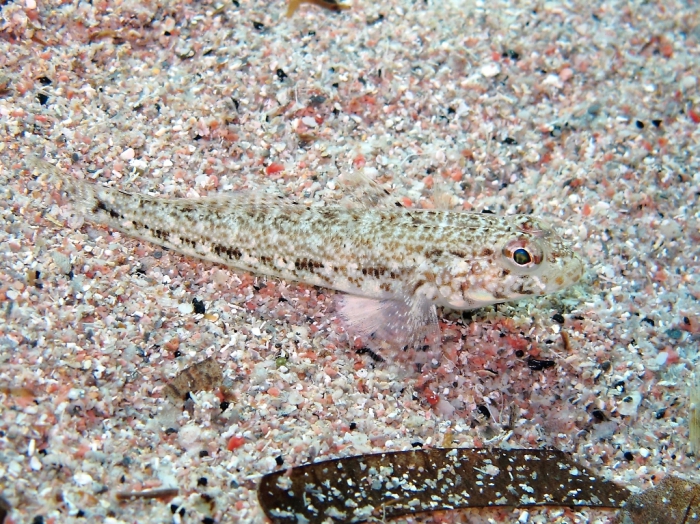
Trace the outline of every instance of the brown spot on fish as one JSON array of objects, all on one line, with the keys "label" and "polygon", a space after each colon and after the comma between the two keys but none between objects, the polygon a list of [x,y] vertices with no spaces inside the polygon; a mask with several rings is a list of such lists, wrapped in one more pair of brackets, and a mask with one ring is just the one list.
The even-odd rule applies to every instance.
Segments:
[{"label": "brown spot on fish", "polygon": [[530,295],[534,294],[534,290],[525,287],[524,283],[520,283],[514,290],[519,294],[524,295]]}]

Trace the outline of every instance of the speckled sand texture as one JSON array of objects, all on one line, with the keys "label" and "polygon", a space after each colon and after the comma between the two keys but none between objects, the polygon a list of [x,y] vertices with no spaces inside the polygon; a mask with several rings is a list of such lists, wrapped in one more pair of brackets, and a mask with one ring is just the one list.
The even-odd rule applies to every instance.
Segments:
[{"label": "speckled sand texture", "polygon": [[[698,460],[688,443],[689,387],[699,362],[699,268],[700,16],[694,2],[516,2],[356,1],[351,10],[336,14],[307,4],[287,20],[283,1],[171,2],[1,1],[0,45],[0,493],[13,507],[7,522],[29,522],[263,522],[254,491],[261,474],[315,460],[418,446],[552,447],[573,452],[576,459],[604,477],[644,490],[672,473],[698,479]],[[434,207],[434,188],[441,187],[451,208],[507,214],[530,213],[557,223],[589,265],[583,281],[564,293],[461,315],[442,311],[443,354],[418,368],[377,362],[348,341],[332,308],[332,291],[229,271],[84,222],[45,177],[27,168],[26,159],[34,153],[54,159],[70,174],[133,192],[194,197],[241,189],[287,194],[308,203],[336,202],[345,196],[339,175],[359,171],[388,188],[405,206]],[[557,509],[494,510],[421,517],[428,522],[610,522],[615,512]],[[223,390],[197,392],[185,403],[168,400],[167,380],[209,356],[223,368]],[[118,501],[116,493],[178,487],[179,495],[167,500]]]}]

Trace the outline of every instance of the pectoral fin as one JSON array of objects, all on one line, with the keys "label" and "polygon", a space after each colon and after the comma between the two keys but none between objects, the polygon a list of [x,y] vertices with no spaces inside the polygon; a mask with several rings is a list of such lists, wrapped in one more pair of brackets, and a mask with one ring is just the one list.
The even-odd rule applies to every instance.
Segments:
[{"label": "pectoral fin", "polygon": [[337,295],[336,304],[337,310],[344,321],[344,326],[348,334],[354,338],[360,338],[363,343],[373,349],[381,350],[388,348],[405,350],[422,349],[426,346],[432,347],[439,344],[440,334],[435,306],[426,299],[413,298],[405,300],[375,299],[352,295]]}]

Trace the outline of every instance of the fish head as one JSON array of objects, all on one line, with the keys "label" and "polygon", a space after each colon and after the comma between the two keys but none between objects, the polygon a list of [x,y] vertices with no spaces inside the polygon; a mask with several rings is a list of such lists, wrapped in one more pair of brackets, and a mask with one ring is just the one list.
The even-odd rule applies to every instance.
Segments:
[{"label": "fish head", "polygon": [[470,229],[462,249],[452,251],[453,258],[446,264],[447,270],[437,278],[438,298],[436,303],[455,309],[473,309],[493,304],[553,293],[572,285],[584,275],[584,264],[581,258],[571,249],[570,245],[545,222],[526,215],[517,215],[506,217],[487,215],[480,221],[484,224]]}]

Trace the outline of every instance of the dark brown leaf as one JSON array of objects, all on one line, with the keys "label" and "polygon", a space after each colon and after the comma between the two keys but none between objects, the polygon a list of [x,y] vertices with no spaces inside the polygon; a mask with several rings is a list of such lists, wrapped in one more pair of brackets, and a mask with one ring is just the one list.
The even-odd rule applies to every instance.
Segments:
[{"label": "dark brown leaf", "polygon": [[498,450],[457,448],[418,450],[342,458],[298,467],[265,475],[258,489],[258,499],[267,516],[275,523],[309,522],[320,523],[327,520],[338,523],[362,522],[371,518],[387,518],[427,511],[488,506],[570,506],[619,507],[630,494],[626,489],[598,478],[585,468],[572,461],[569,454],[554,450]]},{"label": "dark brown leaf", "polygon": [[210,357],[183,370],[175,377],[167,383],[165,390],[166,395],[175,402],[184,400],[189,393],[212,390],[220,386],[223,380],[223,374],[221,366],[214,358]]},{"label": "dark brown leaf", "polygon": [[700,484],[687,481],[674,477],[666,477],[655,487],[638,494],[629,497],[616,522],[621,524],[700,524]]}]

